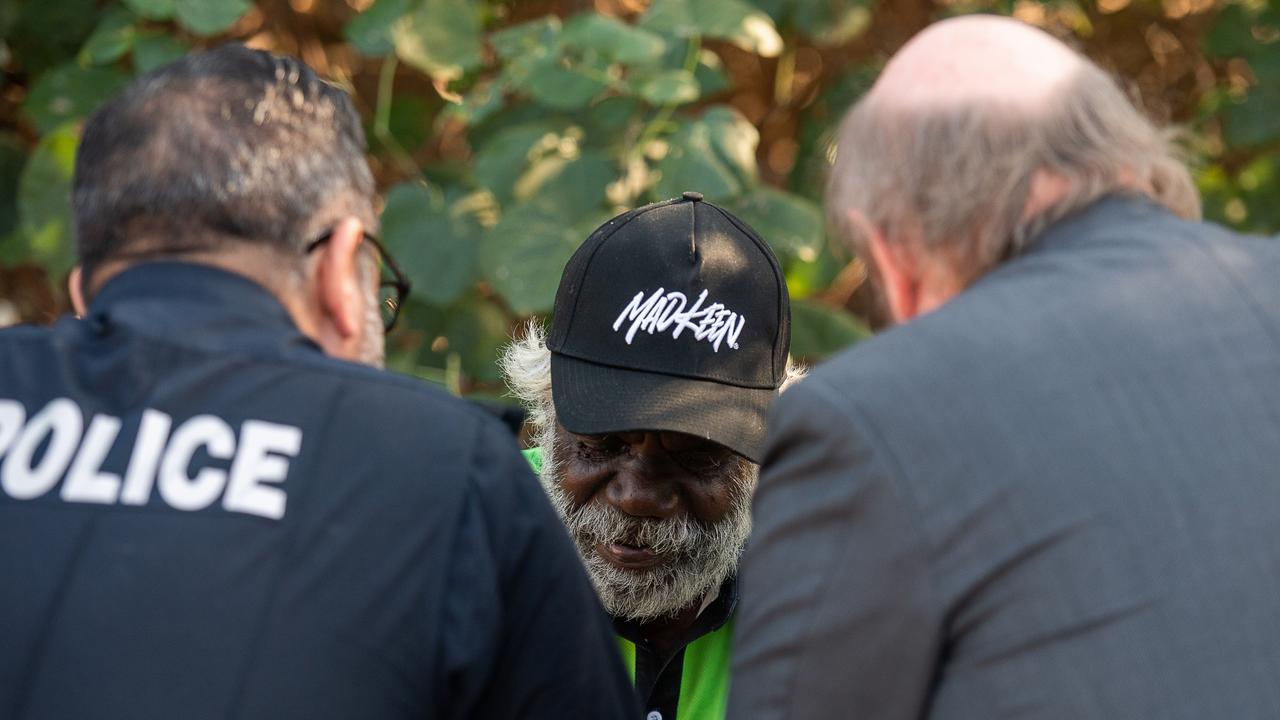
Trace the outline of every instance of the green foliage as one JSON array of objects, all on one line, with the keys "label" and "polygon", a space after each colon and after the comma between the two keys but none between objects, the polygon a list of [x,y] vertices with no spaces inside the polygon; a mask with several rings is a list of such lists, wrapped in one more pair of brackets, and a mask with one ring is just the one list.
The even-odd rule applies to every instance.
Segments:
[{"label": "green foliage", "polygon": [[[793,352],[815,360],[866,336],[866,327],[841,307],[839,277],[859,277],[845,252],[827,238],[820,202],[835,127],[842,113],[869,87],[884,59],[881,37],[904,38],[920,26],[903,26],[894,4],[855,0],[650,0],[639,13],[614,17],[582,10],[582,3],[504,3],[487,0],[377,0],[357,14],[340,0],[254,4],[244,0],[13,0],[0,4],[0,70],[21,89],[7,96],[17,111],[0,118],[0,263],[36,262],[58,283],[73,260],[69,189],[80,122],[128,80],[197,48],[314,25],[313,35],[278,46],[324,48],[336,79],[358,95],[384,199],[380,235],[415,285],[402,328],[388,340],[390,365],[465,392],[500,389],[494,358],[514,326],[530,315],[549,312],[566,258],[598,225],[622,210],[696,189],[748,221],[779,255],[793,296]],[[1189,121],[1207,215],[1241,227],[1274,233],[1280,225],[1280,13],[1269,2],[1217,0],[1210,11],[1191,18],[1179,36],[1199,39],[1195,87],[1178,117]],[[1057,28],[1085,36],[1109,18],[1086,4],[1067,1],[1032,4],[1048,13],[1074,13]],[[1015,3],[994,0],[938,1],[930,5],[937,16],[963,11],[1009,12]],[[1136,1],[1116,14],[1122,28],[1145,27],[1162,4]],[[1149,53],[1149,36],[1129,29],[1106,36],[1133,49],[1116,57]],[[1186,96],[1186,82],[1163,95]],[[316,14],[316,23],[298,22],[303,12]]]}]

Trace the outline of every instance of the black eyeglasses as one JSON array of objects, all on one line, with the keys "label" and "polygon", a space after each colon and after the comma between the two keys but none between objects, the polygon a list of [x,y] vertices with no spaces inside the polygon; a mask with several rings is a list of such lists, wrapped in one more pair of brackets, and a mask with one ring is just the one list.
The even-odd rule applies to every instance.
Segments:
[{"label": "black eyeglasses", "polygon": [[[409,281],[377,239],[365,231],[362,239],[376,250],[379,260],[379,304],[385,332],[389,332],[394,326],[398,318],[402,305],[410,290],[411,286]],[[332,238],[333,230],[329,230],[305,247],[304,254],[309,254]]]}]

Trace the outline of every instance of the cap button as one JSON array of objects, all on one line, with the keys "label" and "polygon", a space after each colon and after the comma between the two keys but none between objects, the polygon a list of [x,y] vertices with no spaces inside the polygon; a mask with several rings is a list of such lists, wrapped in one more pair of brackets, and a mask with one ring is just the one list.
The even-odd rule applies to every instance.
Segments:
[{"label": "cap button", "polygon": [[682,193],[682,197],[687,200],[694,201],[701,201],[704,199],[704,195],[702,193],[694,191],[686,191]]}]

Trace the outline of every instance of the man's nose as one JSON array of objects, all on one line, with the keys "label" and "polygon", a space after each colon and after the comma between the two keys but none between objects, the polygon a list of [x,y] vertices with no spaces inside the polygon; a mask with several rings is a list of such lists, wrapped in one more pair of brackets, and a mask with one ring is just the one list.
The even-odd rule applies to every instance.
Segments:
[{"label": "man's nose", "polygon": [[659,433],[644,433],[643,437],[629,443],[630,449],[629,455],[618,469],[605,491],[607,501],[616,508],[632,516],[659,519],[666,519],[674,516],[679,512],[681,501],[678,484],[675,480],[673,464],[661,441]]}]

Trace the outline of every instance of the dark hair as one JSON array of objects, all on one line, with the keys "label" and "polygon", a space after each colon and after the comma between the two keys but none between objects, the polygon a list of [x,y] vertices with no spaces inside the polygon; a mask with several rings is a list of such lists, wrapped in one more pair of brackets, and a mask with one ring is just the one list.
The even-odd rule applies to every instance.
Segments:
[{"label": "dark hair", "polygon": [[230,44],[191,55],[141,76],[89,118],[77,155],[73,191],[78,256],[87,279],[95,266],[116,257],[214,251],[239,240],[299,254],[307,241],[307,224],[326,202],[345,193],[370,203],[375,188],[364,154],[366,140],[348,95],[325,82],[298,60]]}]

